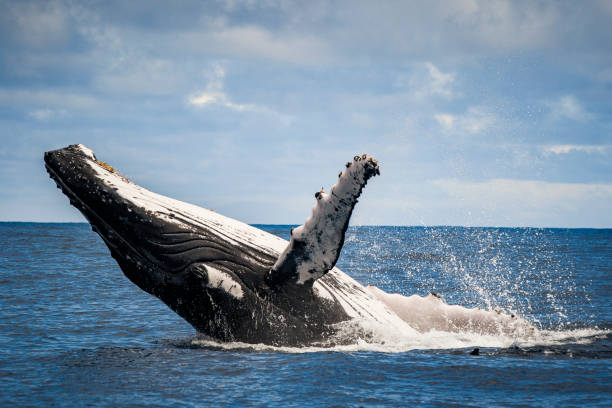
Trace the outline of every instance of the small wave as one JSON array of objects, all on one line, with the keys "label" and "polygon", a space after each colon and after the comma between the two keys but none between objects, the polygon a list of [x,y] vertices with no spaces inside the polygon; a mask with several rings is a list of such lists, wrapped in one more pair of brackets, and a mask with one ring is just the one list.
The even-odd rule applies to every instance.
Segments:
[{"label": "small wave", "polygon": [[299,347],[275,346],[261,343],[255,344],[239,342],[222,342],[209,338],[196,337],[175,342],[175,346],[183,348],[203,348],[239,352],[306,353],[331,352],[361,352],[366,351],[386,353],[399,353],[417,350],[455,350],[479,348],[489,348],[495,350],[485,354],[522,354],[535,352],[546,354],[558,354],[558,347],[570,345],[589,345],[605,339],[612,335],[612,330],[603,330],[595,328],[588,328],[562,331],[540,330],[529,336],[517,337],[502,335],[481,334],[472,332],[453,332],[433,330],[423,333],[413,331],[399,332],[393,328],[377,325],[371,321],[353,319],[338,325],[338,334],[324,343]]},{"label": "small wave", "polygon": [[[503,350],[502,354],[508,354],[508,350],[515,350],[509,354],[539,352],[545,354],[559,354],[557,347],[565,345],[588,345],[612,335],[611,330],[583,329],[566,332],[547,332],[529,339],[518,339],[501,336],[493,336],[477,335],[470,333],[429,332],[418,337],[397,342],[381,341],[374,341],[363,339],[357,339],[353,344],[343,344],[295,347],[281,346],[274,346],[260,343],[254,344],[239,342],[229,342],[225,343],[210,339],[195,338],[188,342],[183,342],[175,345],[180,347],[193,348],[203,348],[239,352],[267,352],[295,354],[300,353],[339,352],[357,352],[368,351],[386,353],[399,353],[417,350],[449,350],[483,348],[489,348],[497,350]],[[563,353],[569,353],[566,349],[562,349]],[[499,351],[487,354],[500,354]]]}]

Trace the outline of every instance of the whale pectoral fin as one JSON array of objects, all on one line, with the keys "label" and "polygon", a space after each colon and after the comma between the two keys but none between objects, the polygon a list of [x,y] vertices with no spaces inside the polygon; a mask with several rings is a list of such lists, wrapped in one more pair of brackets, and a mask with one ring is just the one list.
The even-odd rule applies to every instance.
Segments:
[{"label": "whale pectoral fin", "polygon": [[364,155],[355,157],[353,161],[346,163],[346,171],[340,173],[338,182],[331,190],[330,194],[326,194],[323,189],[315,194],[316,202],[311,215],[302,226],[292,229],[290,242],[266,276],[266,280],[272,287],[289,282],[300,284],[311,284],[334,267],[340,254],[350,217],[363,188],[372,176],[380,174],[377,161],[373,158]]}]

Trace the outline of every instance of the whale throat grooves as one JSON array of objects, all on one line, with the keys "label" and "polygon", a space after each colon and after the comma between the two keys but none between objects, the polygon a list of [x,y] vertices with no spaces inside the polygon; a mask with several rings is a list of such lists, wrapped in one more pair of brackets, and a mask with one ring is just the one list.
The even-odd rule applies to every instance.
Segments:
[{"label": "whale throat grooves", "polygon": [[364,154],[360,156],[355,156],[352,162],[347,162],[345,171],[339,173],[339,179],[328,195],[323,189],[315,194],[316,203],[312,210],[312,215],[300,226],[291,230],[290,242],[267,274],[266,279],[267,283],[273,287],[287,283],[310,286],[334,267],[339,257],[351,215],[361,193],[368,180],[372,177],[380,174],[378,163],[375,159]]}]

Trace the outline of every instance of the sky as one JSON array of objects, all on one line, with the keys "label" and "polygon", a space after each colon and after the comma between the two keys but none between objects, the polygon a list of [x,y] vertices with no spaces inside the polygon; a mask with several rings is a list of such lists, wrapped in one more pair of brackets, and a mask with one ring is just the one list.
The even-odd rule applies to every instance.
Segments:
[{"label": "sky", "polygon": [[248,223],[301,224],[308,216],[322,185],[329,192],[345,162],[357,154],[367,153],[379,160],[382,174],[369,182],[352,217],[351,225],[443,225],[564,227],[612,227],[612,1],[504,1],[500,0],[414,1],[162,1],[0,1],[0,221],[85,221],[45,174],[43,152],[81,142],[131,180],[155,192],[208,208]]}]

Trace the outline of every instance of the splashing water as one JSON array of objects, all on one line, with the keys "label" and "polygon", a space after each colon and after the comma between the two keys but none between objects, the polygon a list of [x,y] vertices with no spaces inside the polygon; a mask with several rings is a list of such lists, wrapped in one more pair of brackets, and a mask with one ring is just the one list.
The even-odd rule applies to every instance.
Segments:
[{"label": "splashing water", "polygon": [[[234,349],[274,350],[283,352],[346,351],[362,351],[401,352],[417,349],[457,349],[473,347],[506,348],[587,344],[612,334],[606,324],[601,329],[593,320],[595,306],[591,301],[589,280],[577,275],[589,272],[576,266],[582,256],[589,256],[580,250],[580,241],[571,240],[571,230],[518,228],[402,227],[356,227],[349,229],[339,267],[363,283],[376,284],[367,288],[408,324],[404,327],[388,327],[366,319],[354,320],[337,325],[338,335],[323,344],[297,348],[237,343],[218,343],[210,339],[195,338],[193,345]],[[599,240],[597,230],[583,230],[583,240]],[[271,230],[284,238],[285,230]],[[593,265],[605,272],[606,265]]]}]

